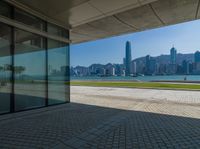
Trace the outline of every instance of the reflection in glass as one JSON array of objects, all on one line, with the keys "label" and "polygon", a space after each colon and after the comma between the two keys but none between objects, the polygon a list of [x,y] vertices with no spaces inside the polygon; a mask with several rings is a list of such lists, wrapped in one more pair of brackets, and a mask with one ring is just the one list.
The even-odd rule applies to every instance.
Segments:
[{"label": "reflection in glass", "polygon": [[8,4],[1,0],[0,3],[0,15],[10,18],[11,16],[11,8]]},{"label": "reflection in glass", "polygon": [[47,30],[49,34],[50,32],[50,34],[62,37],[66,38],[70,37],[68,35],[68,31],[67,30],[53,24],[49,23],[47,25]]},{"label": "reflection in glass", "polygon": [[[60,103],[69,102],[69,47],[67,44],[57,41],[51,40],[45,37],[35,34],[28,32],[15,28],[15,24],[10,26],[5,25],[7,24],[0,23],[0,114],[10,112],[20,111],[33,108],[46,106],[48,102],[49,105]],[[46,31],[50,34],[66,38],[67,39],[69,38],[69,34],[67,30],[54,24],[49,23],[39,18],[9,4],[1,0],[0,1],[0,16],[5,19],[9,18],[24,24],[28,27],[33,30],[33,28],[39,31]]]},{"label": "reflection in glass", "polygon": [[16,21],[18,21],[30,26],[40,30],[44,30],[44,25],[45,27],[44,23],[45,25],[44,21],[43,21],[40,19],[19,9],[15,8],[15,16],[14,16]]},{"label": "reflection in glass", "polygon": [[15,51],[14,60],[15,90],[14,88],[15,96],[15,110],[17,111],[32,108],[38,107],[45,106],[46,85],[45,84],[46,69],[45,53],[44,38],[41,37],[37,35],[27,32],[19,30],[15,30]]},{"label": "reflection in glass", "polygon": [[11,36],[11,29],[7,26],[5,25],[0,23],[0,113],[5,113],[10,111],[10,102],[11,84],[11,62],[10,43],[11,39],[10,34]]},{"label": "reflection in glass", "polygon": [[63,43],[51,40],[48,40],[48,91],[49,105],[66,102],[69,101],[69,60],[68,58],[69,50],[68,48],[69,46]]}]

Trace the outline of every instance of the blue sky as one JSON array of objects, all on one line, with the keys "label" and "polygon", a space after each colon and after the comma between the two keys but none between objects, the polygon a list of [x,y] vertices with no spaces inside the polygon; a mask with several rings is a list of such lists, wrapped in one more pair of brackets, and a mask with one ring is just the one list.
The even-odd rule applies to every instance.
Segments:
[{"label": "blue sky", "polygon": [[178,52],[179,53],[193,53],[198,50],[200,50],[200,20],[196,20],[198,21],[193,21],[185,23],[170,26],[149,30],[146,31],[118,36],[84,43],[71,45],[70,50],[70,58],[71,66],[75,66],[79,65],[84,66],[88,66],[94,63],[99,63],[103,64],[112,63],[122,63],[123,59],[125,55],[125,45],[126,41],[130,41],[132,45],[132,58],[134,59],[138,57],[145,56],[149,54],[152,56],[157,56],[163,54],[169,54],[170,48],[174,45]]}]

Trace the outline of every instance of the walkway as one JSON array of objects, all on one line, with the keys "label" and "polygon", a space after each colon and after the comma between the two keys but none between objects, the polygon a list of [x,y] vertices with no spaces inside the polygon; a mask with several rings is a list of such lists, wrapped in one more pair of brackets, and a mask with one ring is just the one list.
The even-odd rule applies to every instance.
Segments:
[{"label": "walkway", "polygon": [[[147,100],[143,98],[137,99],[125,96],[127,91],[124,89],[101,88],[83,87],[71,87],[72,96],[71,97],[72,103],[35,110],[0,116],[0,148],[3,149],[28,149],[34,148],[43,149],[49,148],[58,149],[88,149],[103,148],[107,149],[111,148],[128,149],[195,149],[200,149],[200,107],[196,99],[191,105],[180,101],[173,101],[155,99],[151,99]],[[151,90],[141,90],[141,96],[144,94]],[[96,90],[96,95],[91,92]],[[132,92],[137,91],[132,88]],[[98,94],[102,91],[102,95]]]}]

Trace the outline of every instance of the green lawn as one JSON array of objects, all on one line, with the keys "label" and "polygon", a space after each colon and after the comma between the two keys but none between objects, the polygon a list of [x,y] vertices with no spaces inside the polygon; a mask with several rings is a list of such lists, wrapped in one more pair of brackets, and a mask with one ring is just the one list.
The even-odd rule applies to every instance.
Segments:
[{"label": "green lawn", "polygon": [[109,82],[105,81],[100,82],[96,81],[71,81],[71,85],[78,86],[88,86],[105,87],[120,87],[137,88],[148,88],[165,89],[173,89],[190,90],[200,90],[200,85],[196,84],[176,84],[164,83],[146,82]]}]

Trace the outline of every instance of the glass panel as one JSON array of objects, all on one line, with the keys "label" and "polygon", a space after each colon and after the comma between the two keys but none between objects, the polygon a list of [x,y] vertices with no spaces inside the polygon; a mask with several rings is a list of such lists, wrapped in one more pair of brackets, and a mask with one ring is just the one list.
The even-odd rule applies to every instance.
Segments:
[{"label": "glass panel", "polygon": [[69,57],[69,46],[60,42],[55,41],[51,40],[48,40],[48,91],[49,105],[66,102],[69,101]]},{"label": "glass panel", "polygon": [[67,30],[60,27],[52,24],[50,23],[47,24],[48,32],[49,33],[53,35],[55,35],[66,38],[69,38],[68,31]]},{"label": "glass panel", "polygon": [[21,10],[15,8],[15,20],[23,23],[30,26],[40,30],[44,30],[45,28],[44,29],[45,24],[44,21],[30,14],[28,14],[28,13]]},{"label": "glass panel", "polygon": [[11,16],[11,7],[6,3],[2,1],[0,1],[0,15],[5,16],[10,18]]},{"label": "glass panel", "polygon": [[46,61],[45,56],[46,58],[45,49],[44,38],[41,37],[37,35],[27,32],[19,30],[15,30],[15,44],[16,42],[15,49],[14,64],[15,78],[15,109],[16,111],[23,110],[25,109],[38,107],[45,106],[46,85],[45,81],[46,71]]},{"label": "glass panel", "polygon": [[11,84],[11,56],[10,49],[11,29],[7,26],[3,24],[0,23],[0,113],[10,112],[10,102]]}]

